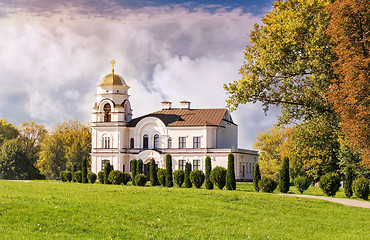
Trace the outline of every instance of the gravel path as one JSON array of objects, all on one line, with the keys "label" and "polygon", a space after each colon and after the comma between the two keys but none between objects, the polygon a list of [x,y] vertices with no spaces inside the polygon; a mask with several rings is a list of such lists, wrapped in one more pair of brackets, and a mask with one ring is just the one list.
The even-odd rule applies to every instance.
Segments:
[{"label": "gravel path", "polygon": [[346,199],[340,198],[334,198],[321,196],[307,195],[288,194],[279,194],[277,195],[288,196],[301,197],[308,198],[319,199],[337,203],[350,206],[365,208],[370,208],[370,202],[361,201],[357,200]]}]

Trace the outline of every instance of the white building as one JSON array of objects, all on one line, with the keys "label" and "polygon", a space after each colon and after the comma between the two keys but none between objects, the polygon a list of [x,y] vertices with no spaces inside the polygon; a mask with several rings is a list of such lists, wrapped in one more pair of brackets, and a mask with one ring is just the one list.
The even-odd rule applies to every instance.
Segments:
[{"label": "white building", "polygon": [[130,162],[134,159],[142,159],[144,164],[144,172],[149,178],[149,162],[153,157],[160,168],[165,168],[165,154],[170,153],[172,157],[173,170],[184,169],[185,163],[190,161],[193,169],[205,170],[205,157],[210,155],[212,162],[212,167],[219,166],[227,168],[227,158],[229,153],[234,153],[236,179],[242,181],[251,180],[253,176],[254,163],[258,161],[257,151],[239,149],[237,137],[238,127],[233,121],[228,109],[191,109],[189,101],[182,101],[179,108],[173,108],[171,102],[167,101],[162,102],[162,110],[157,111],[137,118],[133,118],[128,92],[129,87],[121,76],[114,74],[114,68],[111,73],[102,78],[98,84],[95,104],[93,110],[91,168],[92,172],[97,173],[102,170],[107,161],[111,163],[115,170],[130,172]]}]

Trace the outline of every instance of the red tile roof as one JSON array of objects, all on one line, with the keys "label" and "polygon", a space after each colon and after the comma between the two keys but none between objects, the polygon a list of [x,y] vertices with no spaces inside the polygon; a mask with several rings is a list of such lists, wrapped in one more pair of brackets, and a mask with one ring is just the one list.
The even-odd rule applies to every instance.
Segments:
[{"label": "red tile roof", "polygon": [[147,117],[156,117],[163,121],[166,126],[206,126],[204,125],[211,126],[219,126],[227,111],[227,109],[181,109],[175,108],[177,109],[165,109],[154,112],[131,120],[128,125],[130,127],[135,127],[138,122],[143,119]]}]

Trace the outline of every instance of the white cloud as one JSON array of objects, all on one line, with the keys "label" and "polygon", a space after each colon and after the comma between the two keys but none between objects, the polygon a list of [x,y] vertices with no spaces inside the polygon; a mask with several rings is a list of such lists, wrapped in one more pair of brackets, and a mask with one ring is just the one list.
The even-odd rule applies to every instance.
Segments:
[{"label": "white cloud", "polygon": [[[95,86],[101,77],[110,71],[110,61],[113,57],[117,62],[116,73],[122,75],[130,86],[131,102],[136,116],[160,109],[160,101],[165,99],[175,102],[186,99],[191,101],[194,108],[217,108],[225,106],[226,95],[222,85],[239,78],[238,70],[243,60],[243,51],[248,39],[248,35],[254,23],[259,21],[260,17],[244,13],[238,9],[228,12],[222,9],[213,13],[201,9],[190,11],[180,7],[170,7],[144,8],[133,10],[115,7],[113,17],[93,16],[86,14],[70,13],[62,9],[57,13],[46,16],[40,16],[24,13],[20,15],[10,14],[0,20],[0,87],[0,112],[3,118],[7,118],[5,113],[16,104],[24,111],[21,118],[7,120],[18,123],[32,119],[46,124],[72,117],[90,121],[90,113],[94,100]],[[242,107],[233,114],[238,123],[241,138],[240,145],[249,148],[256,132],[274,122],[272,117],[264,117],[260,106],[250,105]],[[14,92],[27,97],[28,101],[13,102],[9,98]]]}]

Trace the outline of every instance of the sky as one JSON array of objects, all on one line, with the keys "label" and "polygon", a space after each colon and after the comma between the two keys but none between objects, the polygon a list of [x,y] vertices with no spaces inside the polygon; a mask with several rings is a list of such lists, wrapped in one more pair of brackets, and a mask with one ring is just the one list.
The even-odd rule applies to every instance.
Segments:
[{"label": "sky", "polygon": [[[44,124],[49,128],[71,118],[86,121],[91,121],[91,109],[94,104],[96,85],[103,76],[111,72],[111,59],[116,60],[115,73],[121,75],[130,87],[129,92],[134,118],[161,109],[161,101],[167,100],[173,102],[173,107],[179,107],[179,101],[186,100],[191,101],[191,108],[224,108],[228,97],[222,85],[240,79],[239,70],[243,63],[243,52],[249,41],[249,35],[255,23],[260,23],[261,17],[272,8],[273,0],[251,0],[237,1],[207,0],[203,1],[93,0],[1,0],[0,5],[0,118],[19,126],[20,122],[33,121]],[[265,115],[260,104],[248,103],[239,107],[231,116],[239,126],[239,147],[250,149],[257,133],[273,126],[277,121],[278,109],[272,109]]]}]

